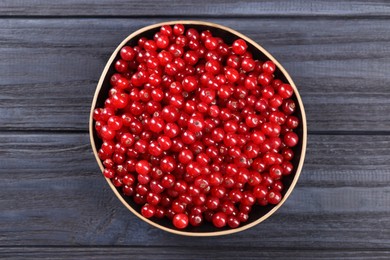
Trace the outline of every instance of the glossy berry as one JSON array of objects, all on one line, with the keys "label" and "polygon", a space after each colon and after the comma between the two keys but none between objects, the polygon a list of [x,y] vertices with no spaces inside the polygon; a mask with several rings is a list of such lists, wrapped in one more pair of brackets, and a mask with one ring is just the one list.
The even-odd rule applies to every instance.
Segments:
[{"label": "glossy berry", "polygon": [[289,147],[293,147],[297,145],[298,143],[298,135],[294,132],[289,132],[285,134],[284,139],[284,143]]},{"label": "glossy berry", "polygon": [[151,168],[150,164],[146,160],[142,160],[140,161],[136,164],[136,165],[135,169],[138,174],[146,175],[147,174],[150,172]]},{"label": "glossy berry", "polygon": [[150,120],[149,125],[150,130],[156,133],[157,133],[161,132],[164,128],[165,127],[165,123],[163,119],[158,117],[154,117]]},{"label": "glossy berry", "polygon": [[120,52],[120,54],[121,58],[126,61],[131,61],[135,58],[136,54],[136,53],[132,47],[128,46],[123,46]]},{"label": "glossy berry", "polygon": [[175,227],[179,229],[183,229],[187,227],[189,222],[188,216],[187,215],[183,213],[179,213],[179,214],[174,215],[172,222]]},{"label": "glossy berry", "polygon": [[125,133],[121,135],[120,143],[125,147],[130,147],[134,144],[135,140],[134,136],[132,135],[134,134],[129,133]]},{"label": "glossy berry", "polygon": [[214,214],[212,219],[213,225],[217,227],[217,228],[221,228],[225,226],[226,226],[227,222],[227,218],[226,214],[222,212],[217,212],[219,213]]},{"label": "glossy berry", "polygon": [[290,98],[293,94],[293,87],[292,89],[291,85],[287,84],[282,84],[278,86],[278,93],[282,98],[286,99]]},{"label": "glossy berry", "polygon": [[264,62],[262,66],[263,72],[268,74],[272,74],[274,73],[276,68],[275,64],[271,61],[268,61]]},{"label": "glossy berry", "polygon": [[149,218],[153,217],[156,211],[155,207],[154,206],[149,204],[146,204],[142,207],[141,212],[141,213],[144,217]]},{"label": "glossy berry", "polygon": [[245,53],[247,48],[247,45],[245,41],[241,39],[240,39],[233,41],[232,49],[235,54],[241,55]]},{"label": "glossy berry", "polygon": [[[163,108],[161,112],[161,117],[165,122],[172,123],[176,122],[179,119],[180,115],[179,110],[175,107],[171,105],[168,105]],[[163,124],[162,122],[161,124]]]},{"label": "glossy berry", "polygon": [[273,204],[278,204],[281,200],[282,197],[280,192],[276,190],[271,190],[267,195],[267,199],[268,203]]},{"label": "glossy berry", "polygon": [[160,136],[159,136],[157,140],[159,145],[160,146],[162,150],[168,150],[170,149],[172,145],[172,141],[171,140],[168,136],[162,135]]},{"label": "glossy berry", "polygon": [[175,159],[171,156],[164,156],[166,157],[162,158],[160,165],[161,170],[164,172],[172,172],[176,167],[176,163]]},{"label": "glossy berry", "polygon": [[192,161],[194,157],[193,158],[193,154],[190,150],[186,149],[184,150],[182,150],[179,154],[178,159],[180,163],[187,164]]},{"label": "glossy berry", "polygon": [[189,131],[194,132],[192,133],[200,132],[204,127],[205,126],[203,118],[199,117],[192,117],[188,120],[188,124],[187,126]]}]

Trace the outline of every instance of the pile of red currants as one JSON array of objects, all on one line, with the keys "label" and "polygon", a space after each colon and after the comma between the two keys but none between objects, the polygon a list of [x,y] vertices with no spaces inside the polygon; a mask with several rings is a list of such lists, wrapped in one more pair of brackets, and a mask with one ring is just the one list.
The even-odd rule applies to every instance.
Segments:
[{"label": "pile of red currants", "polygon": [[261,61],[254,58],[243,39],[236,39],[230,45],[206,30],[200,32],[193,28],[187,28],[181,24],[162,26],[152,39],[139,38],[136,46],[123,46],[114,66],[116,71],[110,78],[111,87],[103,107],[95,109],[93,115],[95,131],[102,142],[98,154],[104,165],[104,175],[127,196],[131,196],[134,202],[141,205],[141,214],[146,218],[169,218],[177,229],[183,229],[189,225],[198,226],[207,221],[219,228],[226,226],[235,228],[248,221],[248,215],[254,205],[278,204],[282,200],[283,177],[292,174],[294,153],[291,148],[298,144],[298,136],[294,131],[300,122],[295,115],[296,105],[292,97],[294,93],[293,88],[275,77],[276,65],[271,61]]}]

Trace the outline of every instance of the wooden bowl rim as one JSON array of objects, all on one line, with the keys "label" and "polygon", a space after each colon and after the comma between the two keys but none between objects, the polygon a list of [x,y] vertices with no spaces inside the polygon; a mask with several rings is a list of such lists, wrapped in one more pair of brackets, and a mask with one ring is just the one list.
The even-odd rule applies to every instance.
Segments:
[{"label": "wooden bowl rim", "polygon": [[250,228],[264,221],[280,208],[291,194],[299,178],[303,165],[306,153],[307,139],[307,127],[306,116],[302,100],[295,84],[288,73],[280,63],[267,51],[264,48],[248,37],[228,27],[209,22],[190,20],[180,20],[176,21],[168,21],[150,25],[142,28],[132,33],[121,42],[112,54],[103,71],[99,80],[92,102],[89,121],[89,133],[92,149],[98,164],[103,173],[104,168],[101,161],[98,156],[94,139],[93,114],[102,85],[109,69],[112,63],[115,59],[118,53],[123,46],[133,38],[146,31],[160,27],[164,25],[184,24],[187,25],[202,25],[212,27],[226,31],[243,39],[251,44],[268,58],[274,62],[292,87],[300,108],[302,121],[302,146],[299,163],[293,180],[280,203],[275,206],[267,213],[258,219],[252,222],[237,228],[233,229],[209,232],[192,232],[177,230],[163,226],[144,217],[128,204],[109,179],[105,177],[107,182],[115,194],[126,208],[127,208],[139,218],[153,226],[168,232],[179,235],[205,237],[226,235],[236,233]]}]

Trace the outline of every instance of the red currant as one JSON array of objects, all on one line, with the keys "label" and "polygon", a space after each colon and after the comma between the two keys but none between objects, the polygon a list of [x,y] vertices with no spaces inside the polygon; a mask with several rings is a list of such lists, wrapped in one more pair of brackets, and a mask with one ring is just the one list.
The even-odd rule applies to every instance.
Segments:
[{"label": "red currant", "polygon": [[103,175],[107,178],[127,196],[132,197],[134,202],[141,205],[140,214],[146,218],[169,218],[176,229],[184,229],[189,225],[198,226],[207,221],[219,228],[225,227],[236,228],[247,221],[254,205],[266,206],[280,203],[284,193],[284,177],[293,174],[294,147],[299,144],[299,137],[296,130],[300,123],[293,85],[278,79],[275,62],[268,60],[260,61],[250,51],[251,47],[242,39],[235,39],[231,45],[208,30],[200,31],[180,24],[163,26],[150,37],[140,37],[133,46],[125,46],[120,49],[119,56],[113,63],[114,71],[109,77],[107,96],[102,105],[93,111],[94,128],[97,135],[102,141],[98,154],[104,166]]}]

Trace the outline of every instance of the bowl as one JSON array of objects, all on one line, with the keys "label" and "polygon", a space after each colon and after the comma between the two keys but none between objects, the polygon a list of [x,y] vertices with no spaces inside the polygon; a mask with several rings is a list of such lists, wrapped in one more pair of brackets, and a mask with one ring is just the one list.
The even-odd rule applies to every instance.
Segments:
[{"label": "bowl", "polygon": [[306,118],[303,104],[297,88],[288,73],[276,59],[271,54],[258,44],[244,35],[230,28],[220,25],[208,22],[198,21],[171,21],[156,24],[144,27],[131,34],[120,43],[111,56],[106,65],[102,73],[95,92],[91,108],[89,127],[90,138],[92,149],[98,164],[103,173],[104,168],[97,151],[102,142],[98,137],[94,128],[93,113],[94,109],[98,107],[102,107],[110,89],[110,77],[115,72],[114,65],[115,61],[119,58],[119,53],[121,48],[126,45],[135,46],[140,37],[152,38],[162,25],[166,25],[183,24],[187,30],[190,27],[197,29],[198,31],[209,30],[216,36],[223,38],[226,43],[230,44],[235,40],[239,38],[244,39],[248,46],[248,50],[252,53],[254,58],[262,60],[270,60],[274,62],[276,66],[275,76],[292,86],[294,91],[292,98],[298,106],[296,108],[295,115],[299,118],[300,123],[296,131],[299,137],[299,142],[293,149],[295,155],[292,161],[294,168],[293,172],[289,175],[283,178],[284,189],[282,192],[283,197],[279,204],[275,205],[259,206],[254,206],[249,215],[248,221],[243,225],[233,229],[228,227],[219,229],[207,222],[198,227],[193,227],[189,226],[183,230],[176,229],[169,220],[165,218],[161,219],[150,219],[143,217],[140,213],[141,206],[136,204],[132,199],[122,194],[121,190],[115,187],[112,183],[110,179],[106,178],[108,184],[114,193],[124,206],[140,219],[159,229],[179,235],[192,236],[215,236],[231,234],[245,230],[254,226],[260,223],[268,218],[278,210],[285,202],[293,190],[297,182],[303,166],[305,156],[307,139],[307,129]]}]

